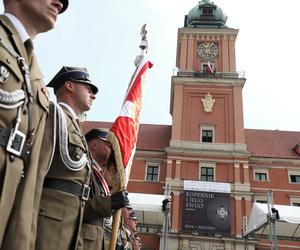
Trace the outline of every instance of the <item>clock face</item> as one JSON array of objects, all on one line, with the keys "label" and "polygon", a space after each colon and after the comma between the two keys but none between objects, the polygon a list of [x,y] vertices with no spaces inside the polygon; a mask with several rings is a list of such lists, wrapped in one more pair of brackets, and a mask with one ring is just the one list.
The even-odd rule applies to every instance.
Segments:
[{"label": "clock face", "polygon": [[214,57],[218,55],[218,48],[216,44],[214,43],[200,43],[200,45],[198,47],[198,54],[199,54],[201,58],[208,59],[214,58]]}]

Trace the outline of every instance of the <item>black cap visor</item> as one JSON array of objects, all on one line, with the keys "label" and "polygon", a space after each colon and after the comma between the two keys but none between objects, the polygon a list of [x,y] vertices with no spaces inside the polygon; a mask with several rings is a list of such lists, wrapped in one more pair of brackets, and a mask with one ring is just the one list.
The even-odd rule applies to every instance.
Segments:
[{"label": "black cap visor", "polygon": [[68,0],[61,0],[59,1],[63,4],[63,8],[60,10],[59,14],[63,13],[67,8],[68,6]]}]

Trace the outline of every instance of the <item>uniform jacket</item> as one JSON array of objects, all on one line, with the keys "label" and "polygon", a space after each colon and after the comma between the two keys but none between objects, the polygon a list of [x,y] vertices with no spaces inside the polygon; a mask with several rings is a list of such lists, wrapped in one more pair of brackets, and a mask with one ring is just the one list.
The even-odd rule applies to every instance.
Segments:
[{"label": "uniform jacket", "polygon": [[83,248],[79,248],[77,249],[91,250],[95,249],[99,250],[104,249],[105,241],[103,224],[101,225],[95,225],[94,221],[101,218],[103,221],[105,217],[111,216],[111,200],[110,196],[106,196],[105,192],[100,180],[93,174],[93,176],[91,184],[92,188],[91,197],[86,203],[84,211],[82,229],[82,233],[81,235],[83,243]]},{"label": "uniform jacket", "polygon": [[[83,211],[85,203],[80,197],[69,193],[50,188],[43,188],[41,201],[40,204],[37,228],[36,250],[59,250],[76,249],[80,229],[82,221]],[[89,176],[90,172],[87,166],[81,170],[75,172],[68,169],[62,161],[60,154],[59,140],[57,140],[55,151],[52,163],[45,179],[51,179],[66,180],[81,184],[89,182]],[[62,107],[66,115],[68,132],[68,148],[70,156],[72,160],[78,160],[84,153],[88,153],[88,148],[80,127],[70,112],[64,107]]]},{"label": "uniform jacket", "polygon": [[[0,221],[0,248],[13,250],[16,249],[29,249],[31,234],[31,226],[33,222],[33,207],[35,202],[38,198],[35,195],[35,190],[41,187],[37,185],[37,176],[45,171],[47,164],[47,158],[39,166],[39,156],[42,150],[51,150],[51,143],[45,148],[41,148],[42,138],[49,107],[48,99],[46,95],[46,88],[43,82],[41,71],[34,55],[30,67],[30,78],[33,95],[32,127],[34,135],[31,145],[31,152],[27,164],[24,164],[23,160],[7,153],[4,147],[0,147],[0,212],[1,216]],[[7,50],[0,46],[0,90],[8,92],[12,92],[18,89],[24,89],[24,78],[16,59]],[[17,32],[7,17],[1,14],[0,19],[0,37],[9,47],[25,59],[25,63],[29,64],[25,48]],[[0,106],[0,128],[6,128],[10,129],[14,126],[17,113],[17,109],[4,109]],[[25,90],[26,98],[21,117],[21,122],[19,128],[25,135],[28,131],[28,110],[27,106],[28,100],[27,95]]]}]

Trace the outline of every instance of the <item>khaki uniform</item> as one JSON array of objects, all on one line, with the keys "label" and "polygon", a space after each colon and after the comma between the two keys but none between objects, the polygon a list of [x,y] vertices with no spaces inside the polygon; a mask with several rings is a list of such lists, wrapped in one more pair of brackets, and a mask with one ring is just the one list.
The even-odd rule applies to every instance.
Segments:
[{"label": "khaki uniform", "polygon": [[[37,175],[41,175],[47,167],[47,158],[40,165],[38,161],[42,150],[47,150],[51,149],[51,144],[47,144],[47,148],[41,148],[42,138],[49,106],[48,99],[45,94],[46,90],[45,86],[42,80],[42,75],[34,55],[33,56],[30,67],[30,78],[33,95],[32,118],[33,142],[28,144],[31,145],[31,152],[26,164],[22,159],[7,152],[4,146],[0,146],[0,249],[29,249],[29,245],[31,234],[31,226],[33,222],[33,212],[34,201],[38,202],[35,196],[35,190],[39,188],[36,184]],[[27,136],[28,132],[28,98],[27,92],[24,89],[24,77],[22,73],[15,57],[10,54],[7,50],[0,46],[0,91],[12,92],[18,89],[23,89],[25,93],[25,104],[22,109],[21,118],[21,122],[18,129]],[[25,58],[25,63],[29,63],[24,45],[12,24],[6,16],[0,15],[0,37],[7,46]],[[11,109],[7,109],[0,107],[0,128],[5,130],[14,128],[17,116],[17,108]]]},{"label": "khaki uniform", "polygon": [[99,250],[104,249],[105,242],[104,231],[104,223],[105,217],[111,217],[111,200],[110,196],[106,196],[105,192],[100,180],[93,174],[92,182],[91,187],[92,187],[91,198],[87,201],[85,206],[83,220],[82,229],[83,249],[86,250],[91,250],[95,249]]},{"label": "khaki uniform", "polygon": [[[60,189],[66,187],[66,182],[73,185],[80,186],[83,184],[88,184],[90,172],[88,164],[82,169],[78,171],[72,171],[66,167],[62,160],[60,152],[59,140],[57,139],[56,147],[52,163],[45,179],[40,206],[38,219],[36,245],[36,250],[59,250],[76,249],[78,242],[81,223],[82,223],[83,211],[85,203],[84,199],[67,191],[63,191]],[[66,117],[68,134],[68,149],[70,157],[73,161],[78,161],[84,153],[88,154],[88,148],[79,124],[73,117],[71,113],[64,107],[62,107]],[[58,188],[49,186],[54,181],[63,184]]]},{"label": "khaki uniform", "polygon": [[127,231],[126,228],[124,220],[124,218],[121,218],[121,222],[119,231],[119,235],[118,237],[122,247],[124,248],[122,249],[128,250],[133,249],[131,243],[130,236],[129,236]]},{"label": "khaki uniform", "polygon": [[107,250],[109,249],[110,240],[111,236],[111,226],[107,226],[109,227],[105,227],[104,230],[104,249]]},{"label": "khaki uniform", "polygon": [[54,140],[54,109],[55,109],[54,105],[50,101],[49,109],[49,113],[46,122],[43,139],[42,141],[42,145],[48,145],[46,146],[42,146],[42,152],[39,158],[39,166],[44,166],[46,161],[48,167],[45,167],[38,172],[35,193],[34,198],[35,196],[33,211],[33,217],[32,221],[31,234],[30,249],[35,249],[35,242],[37,230],[38,214],[39,213],[40,201],[43,188],[43,184],[45,176],[50,166],[51,162],[50,163],[51,156],[53,152],[55,144],[53,140]]}]

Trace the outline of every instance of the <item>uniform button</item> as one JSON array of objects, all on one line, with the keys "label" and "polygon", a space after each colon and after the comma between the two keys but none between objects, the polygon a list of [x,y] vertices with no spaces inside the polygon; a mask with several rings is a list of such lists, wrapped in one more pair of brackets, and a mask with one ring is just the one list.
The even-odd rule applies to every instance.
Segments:
[{"label": "uniform button", "polygon": [[6,61],[9,65],[11,62],[9,58],[6,58]]},{"label": "uniform button", "polygon": [[13,155],[11,155],[9,156],[10,162],[14,162],[15,158],[15,156]]},{"label": "uniform button", "polygon": [[40,209],[40,212],[44,212],[45,210],[44,206],[43,208],[42,206]]}]

